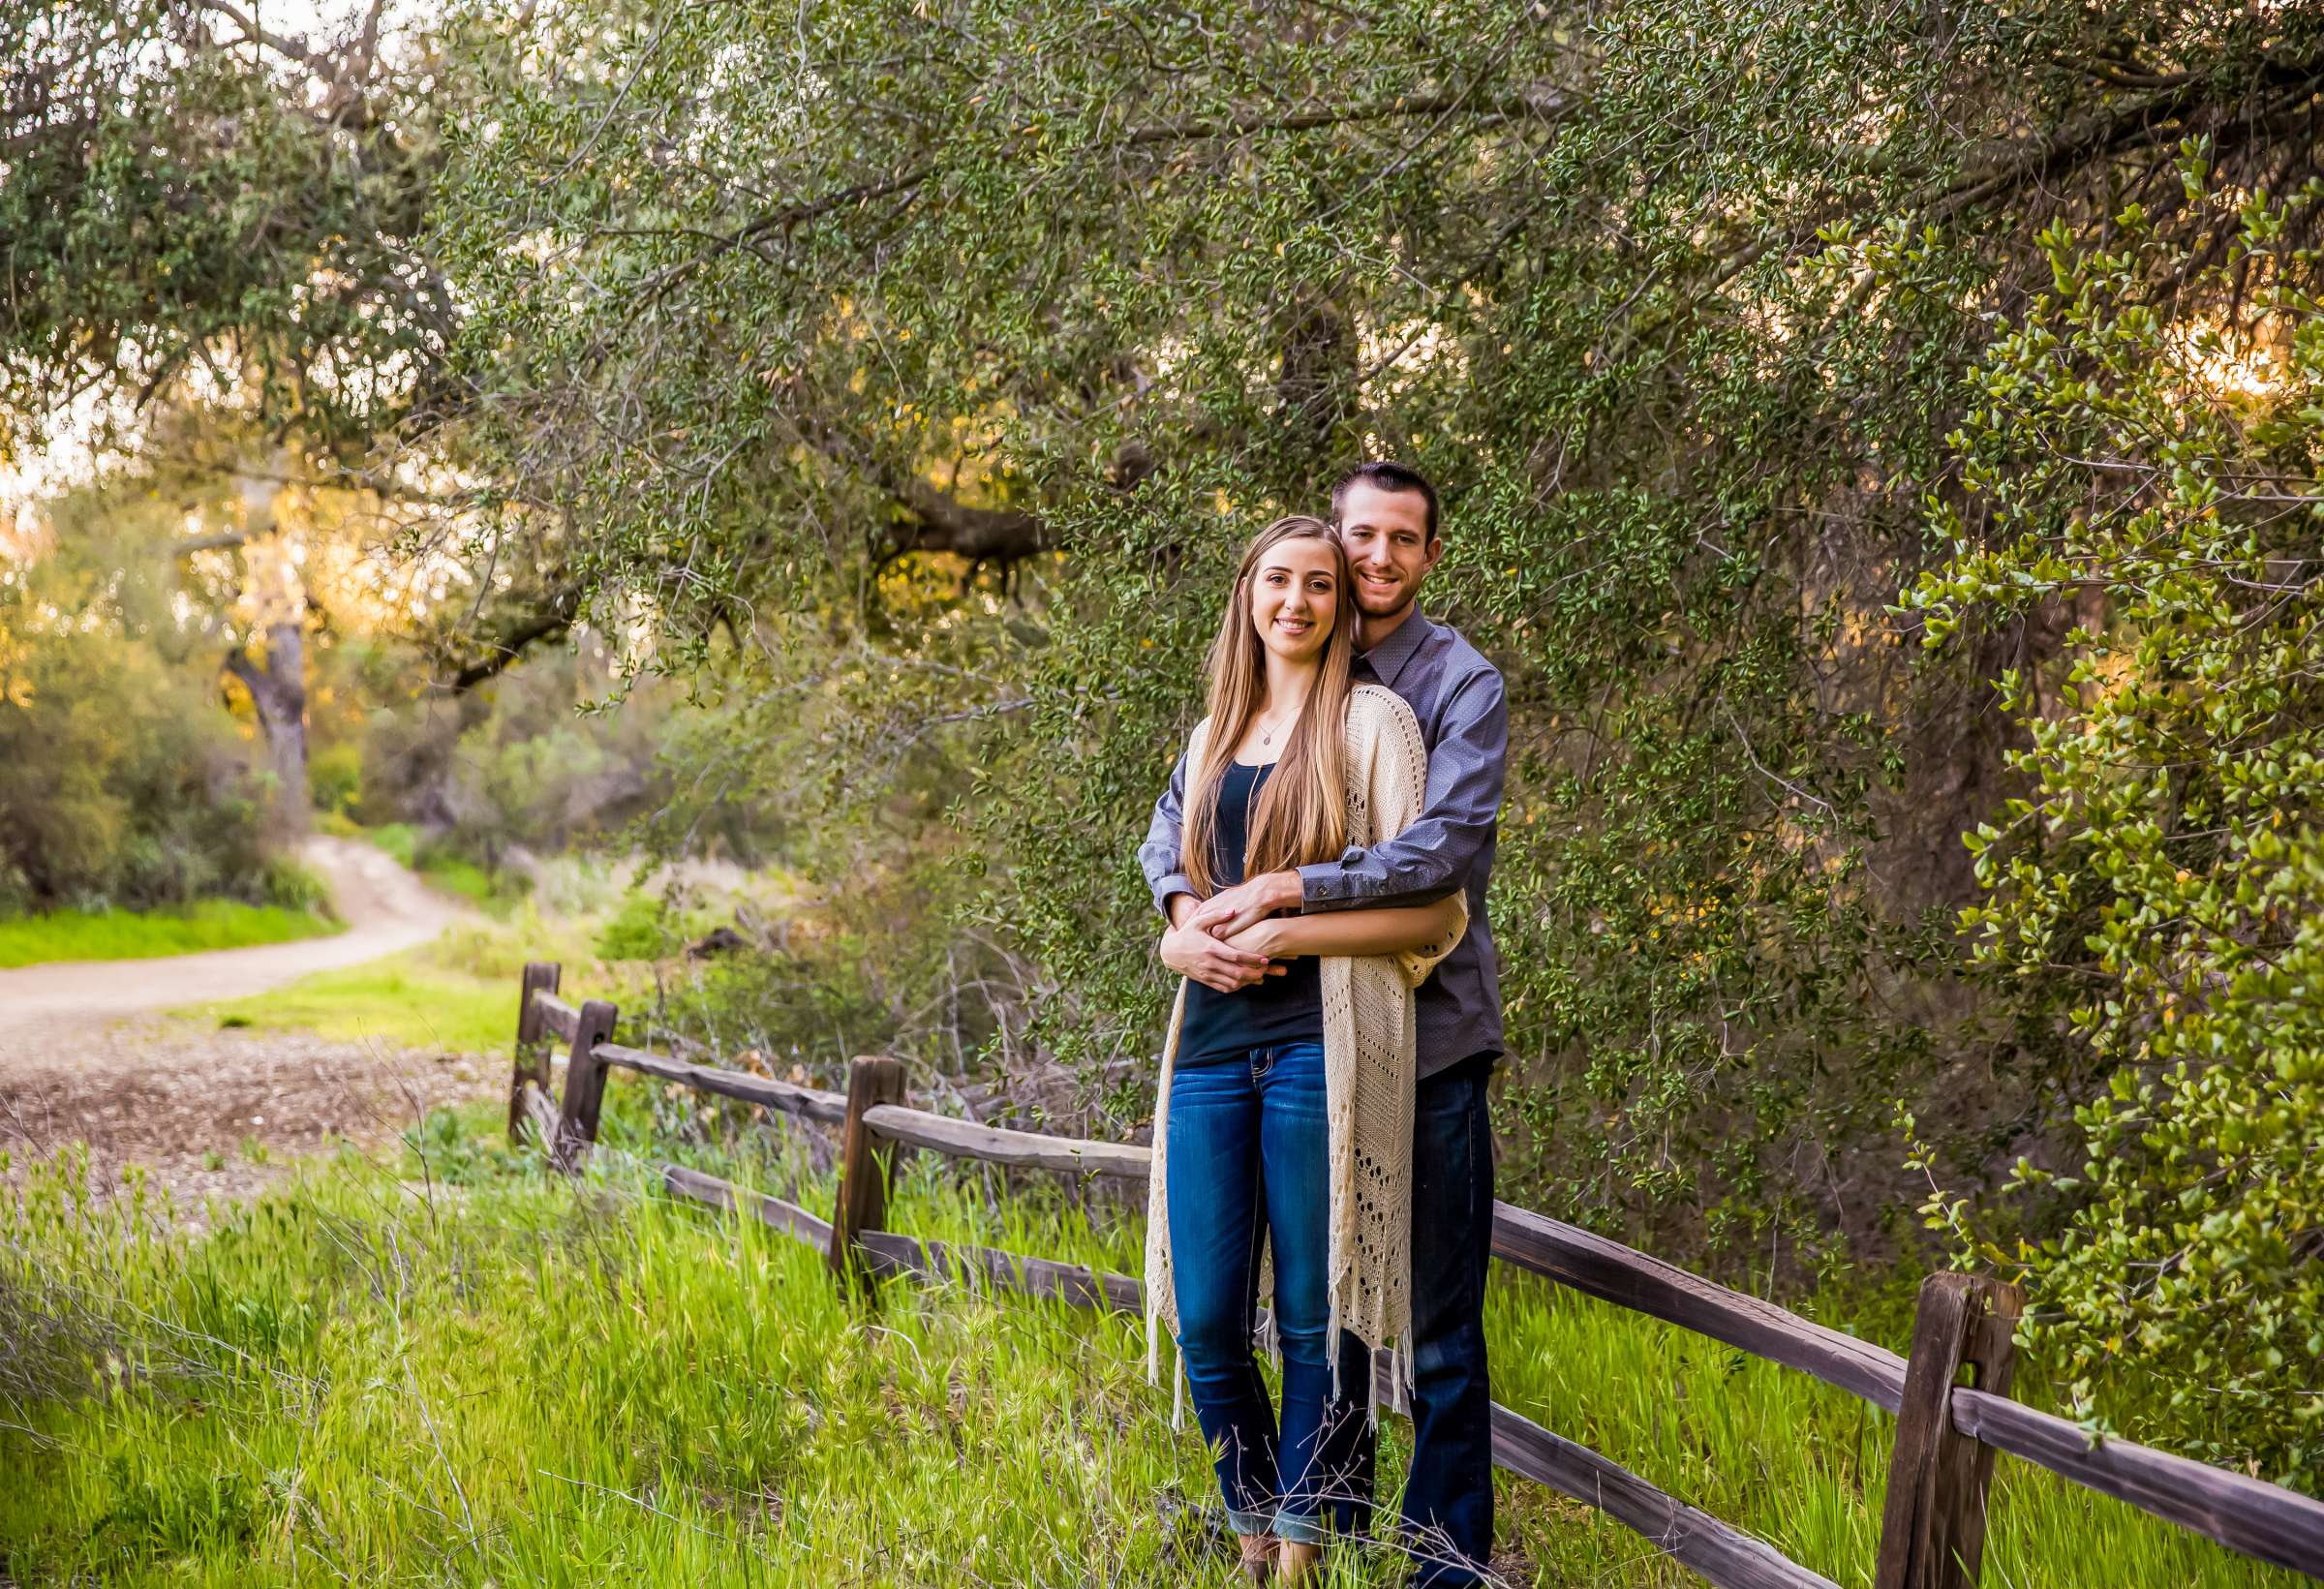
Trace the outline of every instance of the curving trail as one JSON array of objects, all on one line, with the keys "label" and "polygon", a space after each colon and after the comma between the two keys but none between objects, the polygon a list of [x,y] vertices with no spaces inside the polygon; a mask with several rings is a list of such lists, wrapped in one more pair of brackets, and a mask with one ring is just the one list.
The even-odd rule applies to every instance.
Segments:
[{"label": "curving trail", "polygon": [[214,1029],[159,1015],[170,1008],[263,992],[318,970],[355,964],[418,945],[468,915],[464,907],[439,897],[386,854],[362,841],[318,838],[302,845],[302,859],[325,877],[348,931],[330,938],[142,961],[53,963],[0,971],[0,1154],[14,1161],[2,1181],[68,1144],[86,1144],[91,1186],[109,1195],[129,1163],[145,1165],[156,1187],[170,1194],[180,1221],[199,1227],[209,1199],[253,1197],[297,1158],[327,1150],[337,1142],[384,1146],[436,1107],[501,1095],[506,1067],[460,1054],[325,1040],[306,1033]]},{"label": "curving trail", "polygon": [[465,915],[463,908],[436,894],[382,850],[359,840],[315,836],[301,844],[300,859],[325,879],[347,931],[331,937],[138,961],[57,963],[0,970],[0,1065],[33,1048],[45,1061],[68,1057],[76,1045],[60,1041],[127,1015],[258,993],[316,971],[361,963],[423,943]]}]

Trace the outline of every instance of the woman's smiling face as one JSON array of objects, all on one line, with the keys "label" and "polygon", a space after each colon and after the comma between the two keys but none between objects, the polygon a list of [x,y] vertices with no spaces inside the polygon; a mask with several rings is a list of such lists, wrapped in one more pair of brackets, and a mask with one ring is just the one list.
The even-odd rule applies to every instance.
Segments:
[{"label": "woman's smiling face", "polygon": [[1339,598],[1339,558],[1332,544],[1316,538],[1301,537],[1283,540],[1264,553],[1251,576],[1249,609],[1253,626],[1267,649],[1286,660],[1303,662],[1321,655],[1336,621]]}]

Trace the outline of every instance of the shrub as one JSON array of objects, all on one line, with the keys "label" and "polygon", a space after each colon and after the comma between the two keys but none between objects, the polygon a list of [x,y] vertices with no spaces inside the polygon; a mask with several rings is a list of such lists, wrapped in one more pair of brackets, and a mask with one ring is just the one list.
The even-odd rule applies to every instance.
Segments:
[{"label": "shrub", "polygon": [[376,845],[408,869],[414,868],[420,837],[418,829],[413,823],[381,823],[366,830],[366,837]]},{"label": "shrub", "polygon": [[308,767],[311,801],[317,811],[343,814],[351,810],[359,795],[362,779],[362,760],[360,747],[351,743],[336,743],[320,748],[311,755]]},{"label": "shrub", "polygon": [[330,914],[331,904],[328,886],[310,870],[286,857],[275,856],[265,859],[262,871],[262,885],[265,902],[287,909]]},{"label": "shrub", "polygon": [[595,948],[600,958],[610,961],[656,960],[676,952],[685,942],[684,928],[664,899],[635,890],[629,894],[613,919],[598,932]]},{"label": "shrub", "polygon": [[41,908],[58,905],[152,907],[221,895],[264,903],[273,890],[264,850],[263,809],[250,747],[239,739],[229,717],[147,645],[44,620],[39,602],[10,599],[21,585],[0,585],[0,902]]},{"label": "shrub", "polygon": [[[2217,202],[2225,260],[2208,272],[2154,242],[2133,207],[2121,252],[2086,250],[2046,232],[2056,288],[1992,352],[1980,376],[1982,402],[1954,442],[1991,518],[1979,536],[1951,510],[1935,515],[1955,555],[1910,592],[1934,646],[1964,626],[2015,622],[2073,604],[2063,675],[2003,674],[2000,696],[2028,737],[2009,761],[2026,790],[1968,840],[1986,901],[1964,913],[1981,962],[2033,1021],[2063,1024],[2101,1081],[2072,1113],[2080,1163],[2019,1162],[2020,1213],[2064,1224],[2039,1243],[2011,1241],[1966,1201],[1937,1198],[1929,1212],[1980,1255],[2025,1272],[2036,1299],[2023,1336],[2064,1361],[2085,1417],[2101,1428],[2116,1406],[2135,1431],[2315,1488],[2324,1476],[2324,580],[2315,554],[2324,503],[2324,314],[2312,292],[2314,259],[2279,245],[2286,214],[2324,198],[2316,183],[2288,202],[2208,200],[2201,160],[2186,153],[2187,202]],[[2278,336],[2276,357],[2231,321],[2200,318],[2241,302]],[[2155,282],[2180,283],[2177,319],[2157,312]]]}]

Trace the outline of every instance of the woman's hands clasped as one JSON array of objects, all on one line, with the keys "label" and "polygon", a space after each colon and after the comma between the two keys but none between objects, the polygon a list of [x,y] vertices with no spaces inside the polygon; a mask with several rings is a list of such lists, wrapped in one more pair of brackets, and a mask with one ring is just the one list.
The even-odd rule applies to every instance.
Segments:
[{"label": "woman's hands clasped", "polygon": [[1159,947],[1159,958],[1170,970],[1220,993],[1232,993],[1255,985],[1269,975],[1283,975],[1288,968],[1272,962],[1279,932],[1272,923],[1265,920],[1226,939],[1192,924],[1192,911],[1180,911],[1181,922],[1164,932]]}]

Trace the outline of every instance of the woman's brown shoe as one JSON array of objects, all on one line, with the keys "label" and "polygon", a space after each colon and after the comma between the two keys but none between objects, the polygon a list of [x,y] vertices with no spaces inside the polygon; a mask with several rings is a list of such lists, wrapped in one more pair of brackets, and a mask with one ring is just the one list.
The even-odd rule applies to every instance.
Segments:
[{"label": "woman's brown shoe", "polygon": [[1320,1580],[1323,1550],[1319,1543],[1286,1540],[1279,1543],[1275,1555],[1275,1582],[1286,1585],[1307,1585]]},{"label": "woman's brown shoe", "polygon": [[1246,1579],[1255,1584],[1268,1584],[1275,1575],[1278,1549],[1281,1543],[1271,1533],[1254,1536],[1238,1536],[1240,1547],[1239,1567]]}]

